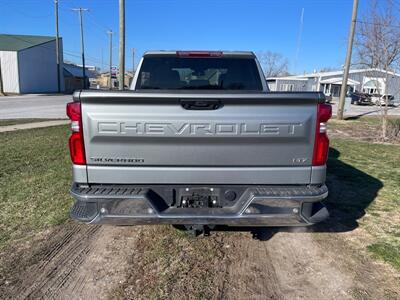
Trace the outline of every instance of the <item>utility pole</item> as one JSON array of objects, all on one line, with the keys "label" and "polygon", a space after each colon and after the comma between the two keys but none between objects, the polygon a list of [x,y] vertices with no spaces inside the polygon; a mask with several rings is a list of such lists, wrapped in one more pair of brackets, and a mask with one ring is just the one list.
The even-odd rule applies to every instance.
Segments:
[{"label": "utility pole", "polygon": [[60,80],[60,57],[59,53],[60,49],[59,44],[59,27],[58,8],[58,0],[54,0],[55,5],[55,9],[56,35],[56,55],[57,73],[57,81],[58,93],[62,92],[61,91]]},{"label": "utility pole", "polygon": [[125,0],[119,0],[119,90],[123,90],[124,88],[125,66]]},{"label": "utility pole", "polygon": [[135,69],[135,48],[132,48],[132,74],[134,77]]},{"label": "utility pole", "polygon": [[80,25],[81,43],[82,60],[83,76],[83,83],[82,85],[84,90],[86,87],[86,82],[85,65],[85,61],[84,48],[84,44],[83,25],[83,21],[82,12],[88,11],[88,9],[82,8],[76,8],[71,10],[76,11],[80,12],[79,13]]},{"label": "utility pole", "polygon": [[358,0],[353,0],[353,4],[352,17],[351,21],[349,34],[347,51],[346,56],[344,68],[342,84],[341,89],[339,102],[337,114],[337,118],[342,121],[344,116],[344,111],[345,99],[347,91],[347,84],[349,72],[351,61],[352,50],[357,18]]},{"label": "utility pole", "polygon": [[105,49],[101,48],[101,70],[104,69],[104,56],[103,52],[105,52],[103,50]]},{"label": "utility pole", "polygon": [[113,33],[112,30],[107,31],[107,33],[109,36],[109,88],[111,91],[112,87],[112,37]]},{"label": "utility pole", "polygon": [[4,90],[2,76],[1,69],[2,71],[1,64],[1,59],[0,62],[0,95],[5,95]]}]

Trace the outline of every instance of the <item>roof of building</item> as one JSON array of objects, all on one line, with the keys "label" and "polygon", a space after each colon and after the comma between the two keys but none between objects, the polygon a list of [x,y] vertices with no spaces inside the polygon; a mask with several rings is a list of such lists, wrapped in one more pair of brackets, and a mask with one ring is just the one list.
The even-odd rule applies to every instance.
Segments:
[{"label": "roof of building", "polygon": [[[321,84],[337,84],[342,85],[343,79],[343,77],[333,77],[335,78],[331,78],[323,80],[320,81]],[[347,84],[350,85],[358,85],[361,83],[357,81],[352,79],[348,78]]]},{"label": "roof of building", "polygon": [[[311,73],[300,75],[295,76],[298,77],[303,78],[305,77],[309,78],[330,76],[341,75],[343,74],[343,70],[338,70],[338,71],[318,72]],[[366,72],[385,72],[385,70],[374,68],[367,68],[363,69],[350,69],[349,72],[350,74]],[[387,74],[393,75],[400,76],[400,74],[395,73],[391,71],[386,71],[389,73]]]},{"label": "roof of building", "polygon": [[[64,74],[64,76],[67,77],[78,77],[82,78],[83,76],[83,68],[80,66],[70,63],[63,62]],[[87,69],[85,71],[85,76],[89,78],[95,78],[96,76],[95,72]]]},{"label": "roof of building", "polygon": [[[297,75],[281,77],[275,77],[267,78],[267,80],[274,80],[278,79],[293,80],[311,78],[321,77],[336,76],[341,75],[343,74],[343,70],[337,70],[339,71],[318,72],[309,73],[301,75]],[[385,73],[385,70],[374,68],[366,68],[364,69],[350,69],[349,72],[351,74],[365,72],[380,72]],[[391,75],[398,76],[400,77],[400,74],[390,71],[386,71]]]},{"label": "roof of building", "polygon": [[281,77],[270,77],[266,78],[267,82],[269,80],[277,80],[275,79],[284,80],[289,80],[302,81],[306,81],[309,79],[305,78],[300,78],[297,76],[283,76]]},{"label": "roof of building", "polygon": [[0,51],[18,51],[22,50],[36,46],[55,40],[55,37],[47,36],[20,35],[0,34]]}]

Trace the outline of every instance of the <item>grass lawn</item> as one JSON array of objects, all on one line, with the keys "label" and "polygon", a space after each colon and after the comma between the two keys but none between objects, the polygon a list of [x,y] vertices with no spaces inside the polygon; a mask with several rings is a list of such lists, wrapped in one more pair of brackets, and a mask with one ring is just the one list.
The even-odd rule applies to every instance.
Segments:
[{"label": "grass lawn", "polygon": [[71,172],[67,141],[69,130],[68,126],[58,126],[40,129],[24,130],[14,132],[0,133],[0,154],[1,160],[0,171],[0,249],[18,240],[27,238],[33,234],[50,226],[62,223],[68,219],[68,212],[72,202],[68,192],[70,185]]},{"label": "grass lawn", "polygon": [[332,138],[330,156],[328,163],[328,177],[327,182],[330,192],[327,203],[332,215],[330,224],[341,224],[350,229],[360,226],[369,232],[373,238],[373,242],[367,248],[373,256],[388,262],[400,271],[400,146],[396,145],[374,144],[353,140]]},{"label": "grass lawn", "polygon": [[0,120],[0,126],[6,126],[23,124],[30,123],[48,121],[53,120],[55,119],[51,119],[33,118],[25,118],[21,119],[8,119]]}]

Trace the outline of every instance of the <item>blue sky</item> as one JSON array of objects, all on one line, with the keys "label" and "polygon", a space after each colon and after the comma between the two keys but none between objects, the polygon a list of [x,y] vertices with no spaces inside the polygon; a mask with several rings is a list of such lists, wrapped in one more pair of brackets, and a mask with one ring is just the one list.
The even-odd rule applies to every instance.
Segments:
[{"label": "blue sky", "polygon": [[[340,68],[344,61],[349,23],[351,14],[352,0],[205,0],[199,1],[167,0],[126,0],[126,23],[127,69],[132,69],[132,48],[136,49],[135,61],[138,62],[142,53],[147,50],[162,49],[209,50],[234,50],[271,51],[283,54],[290,62],[289,70],[294,74],[324,67]],[[71,8],[82,7],[91,9],[84,16],[84,22],[87,64],[108,67],[108,45],[107,28],[114,31],[114,63],[118,62],[118,0],[60,0],[60,35],[63,39],[64,51],[64,59],[79,63],[80,48],[78,15]],[[0,0],[0,33],[43,35],[55,35],[54,18],[54,0]],[[304,8],[304,23],[300,48],[297,63],[295,61],[300,22],[301,9]],[[359,15],[368,7],[369,0],[360,0]]]}]

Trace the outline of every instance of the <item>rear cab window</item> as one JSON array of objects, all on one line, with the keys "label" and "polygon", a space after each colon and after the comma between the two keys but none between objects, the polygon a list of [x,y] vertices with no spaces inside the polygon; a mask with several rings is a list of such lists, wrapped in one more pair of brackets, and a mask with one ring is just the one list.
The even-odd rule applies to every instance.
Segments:
[{"label": "rear cab window", "polygon": [[222,55],[218,57],[199,57],[172,55],[160,55],[145,56],[139,72],[135,89],[138,90],[236,90],[249,91],[262,91],[263,87],[260,76],[260,72],[256,63],[255,58],[238,56],[239,57],[226,56]]}]

